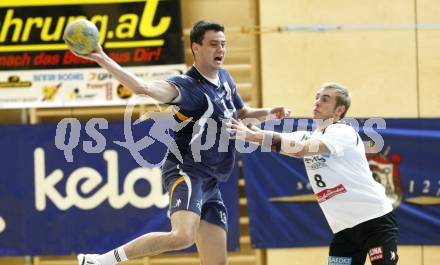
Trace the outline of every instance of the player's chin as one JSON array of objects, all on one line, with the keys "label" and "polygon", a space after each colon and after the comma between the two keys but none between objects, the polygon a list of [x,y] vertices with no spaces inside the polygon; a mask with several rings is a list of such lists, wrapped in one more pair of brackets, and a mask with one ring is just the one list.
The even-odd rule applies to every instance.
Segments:
[{"label": "player's chin", "polygon": [[317,120],[321,120],[325,119],[323,116],[318,113],[314,113],[313,115],[313,119]]},{"label": "player's chin", "polygon": [[317,111],[313,111],[312,117],[314,118],[312,119],[319,119],[319,113]]},{"label": "player's chin", "polygon": [[214,62],[213,66],[218,69],[223,68],[224,64],[223,65],[223,61],[214,61]]}]

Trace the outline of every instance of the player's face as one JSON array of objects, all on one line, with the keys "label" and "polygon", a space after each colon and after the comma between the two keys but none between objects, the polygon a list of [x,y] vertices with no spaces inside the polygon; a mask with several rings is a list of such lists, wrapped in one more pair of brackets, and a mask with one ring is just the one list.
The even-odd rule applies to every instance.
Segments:
[{"label": "player's face", "polygon": [[344,110],[345,106],[340,106],[336,107],[336,100],[337,92],[333,89],[320,89],[317,93],[315,98],[313,112],[313,119],[319,119],[326,120],[330,118],[337,120],[339,120],[340,116]]},{"label": "player's face", "polygon": [[206,70],[217,70],[223,67],[223,64],[226,50],[225,47],[226,42],[224,33],[220,31],[215,31],[211,30],[205,32],[203,40],[201,45],[193,42],[193,50],[195,54],[195,58],[197,63],[202,66],[206,68]]}]

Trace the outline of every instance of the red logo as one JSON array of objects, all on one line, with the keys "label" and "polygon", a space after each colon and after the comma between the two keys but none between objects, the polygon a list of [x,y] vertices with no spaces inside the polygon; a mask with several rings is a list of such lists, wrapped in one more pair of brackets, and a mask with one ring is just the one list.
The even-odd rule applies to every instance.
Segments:
[{"label": "red logo", "polygon": [[345,187],[341,184],[340,184],[337,186],[332,188],[326,189],[323,190],[316,194],[318,202],[319,203],[325,202],[327,200],[339,194],[343,193],[347,192],[346,191]]},{"label": "red logo", "polygon": [[386,194],[388,198],[392,203],[394,208],[398,206],[402,200],[402,196],[403,194],[399,171],[399,164],[401,159],[398,154],[393,154],[389,160],[388,155],[390,148],[389,146],[382,155],[379,153],[371,155],[367,155],[367,157],[371,171],[375,180],[384,186]]},{"label": "red logo", "polygon": [[381,246],[377,247],[375,247],[370,249],[368,253],[371,262],[378,260],[383,259],[383,247]]}]

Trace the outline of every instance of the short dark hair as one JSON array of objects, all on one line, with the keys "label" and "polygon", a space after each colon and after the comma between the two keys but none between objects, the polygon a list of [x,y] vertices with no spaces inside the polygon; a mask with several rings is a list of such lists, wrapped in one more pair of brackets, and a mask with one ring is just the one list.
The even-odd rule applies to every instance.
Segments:
[{"label": "short dark hair", "polygon": [[200,20],[193,24],[193,26],[190,32],[190,45],[195,42],[201,45],[206,31],[212,30],[216,32],[220,32],[218,31],[224,32],[224,26],[221,24],[214,22],[202,20]]}]

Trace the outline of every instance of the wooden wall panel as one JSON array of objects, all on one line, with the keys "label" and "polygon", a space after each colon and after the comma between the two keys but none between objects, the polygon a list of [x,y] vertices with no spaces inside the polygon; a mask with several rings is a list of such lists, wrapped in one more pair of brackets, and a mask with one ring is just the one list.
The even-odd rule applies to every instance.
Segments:
[{"label": "wooden wall panel", "polygon": [[[284,105],[291,107],[295,116],[310,116],[314,96],[320,84],[329,81],[336,81],[350,89],[353,95],[353,104],[348,116],[363,117],[373,116],[380,117],[417,117],[417,105],[415,39],[415,30],[379,30],[347,30],[316,32],[294,31],[279,33],[266,33],[261,36],[261,53],[263,102],[265,106]],[[353,1],[345,0],[333,1],[303,0],[279,0],[275,6],[273,1],[260,0],[260,21],[263,27],[294,25],[340,24],[344,25],[414,23],[414,2],[409,0],[375,1]]]},{"label": "wooden wall panel", "polygon": [[238,90],[244,101],[255,106],[258,104],[259,95],[258,70],[258,64],[254,63],[259,51],[256,47],[255,36],[241,32],[241,27],[249,27],[255,23],[255,19],[258,17],[255,8],[256,0],[239,1],[233,0],[186,0],[181,2],[182,8],[182,20],[185,31],[184,41],[185,43],[185,62],[190,66],[193,62],[193,56],[189,47],[189,30],[193,23],[201,19],[215,21],[225,25],[225,32],[227,44],[226,47],[225,68],[231,73],[237,85]]},{"label": "wooden wall panel", "polygon": [[0,109],[0,124],[18,124],[22,123],[23,115],[27,115],[24,113],[23,113],[21,109]]},{"label": "wooden wall panel", "polygon": [[[440,29],[425,29],[421,28],[418,32],[419,69],[419,75],[420,111],[421,117],[440,117]],[[440,24],[440,18],[438,14],[440,13],[440,5],[438,0],[417,0],[417,9],[418,21],[421,25],[426,24]]]},{"label": "wooden wall panel", "polygon": [[8,257],[0,257],[0,265],[23,265],[25,262],[24,257],[10,257],[6,256]]},{"label": "wooden wall panel", "polygon": [[436,265],[440,264],[440,246],[423,246],[423,265]]},{"label": "wooden wall panel", "polygon": [[[225,30],[228,49],[234,49],[246,47],[249,47],[251,38],[250,40],[249,35],[239,34],[239,27],[246,25],[250,25],[253,23],[250,9],[251,9],[250,1],[222,0],[187,0],[181,1],[182,17],[183,29],[190,29],[193,23],[199,20],[209,20],[221,23],[225,25]],[[185,48],[189,48],[189,40],[186,38]],[[228,54],[225,59],[228,60]],[[191,62],[193,58],[189,58]]]}]

